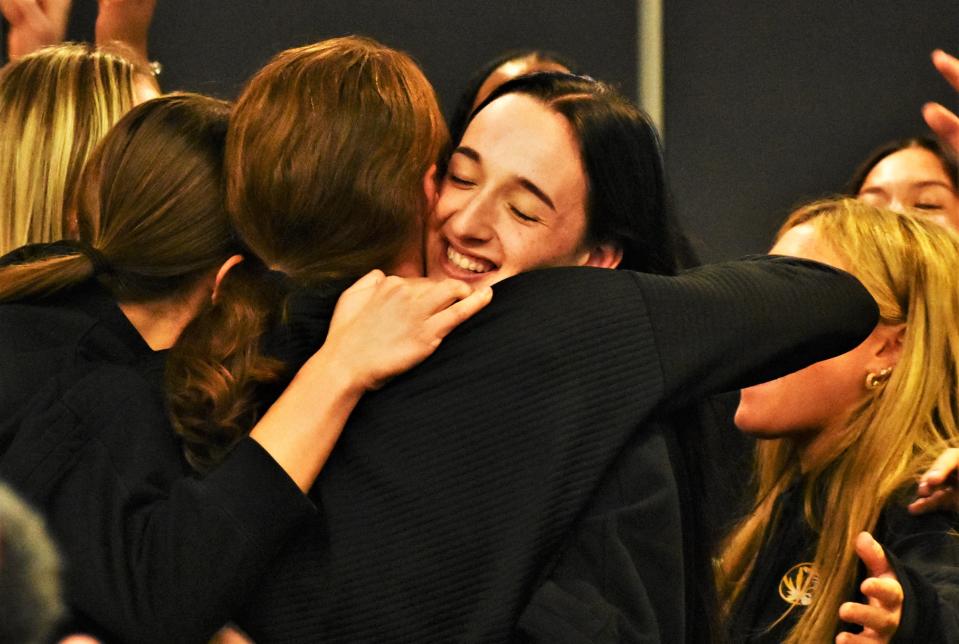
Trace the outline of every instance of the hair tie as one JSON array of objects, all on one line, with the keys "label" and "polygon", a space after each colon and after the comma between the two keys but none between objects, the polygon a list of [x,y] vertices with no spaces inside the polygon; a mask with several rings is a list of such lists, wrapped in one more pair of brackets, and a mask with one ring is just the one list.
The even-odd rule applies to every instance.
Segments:
[{"label": "hair tie", "polygon": [[84,240],[72,239],[70,240],[63,240],[61,244],[75,250],[86,257],[92,265],[94,276],[113,273],[113,269],[108,261],[101,251],[94,247]]}]

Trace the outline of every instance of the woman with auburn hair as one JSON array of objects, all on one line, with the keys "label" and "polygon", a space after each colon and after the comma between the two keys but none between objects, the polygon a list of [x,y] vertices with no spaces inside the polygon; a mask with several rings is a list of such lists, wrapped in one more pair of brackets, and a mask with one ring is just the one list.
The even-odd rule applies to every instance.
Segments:
[{"label": "woman with auburn hair", "polygon": [[817,260],[850,270],[861,279],[880,306],[880,321],[866,341],[850,352],[743,391],[735,421],[741,430],[760,439],[756,454],[758,484],[753,511],[731,532],[718,569],[733,641],[765,642],[950,641],[959,636],[959,545],[954,515],[939,512],[913,518],[906,509],[918,476],[945,448],[959,444],[959,338],[952,328],[959,313],[959,285],[954,268],[959,262],[959,240],[954,233],[921,217],[899,214],[849,199],[814,203],[794,212],[780,230],[772,252]]},{"label": "woman with auburn hair", "polygon": [[[519,614],[603,474],[626,442],[638,433],[657,469],[656,508],[664,508],[658,537],[670,542],[662,554],[663,569],[682,576],[675,498],[662,437],[641,431],[650,415],[701,393],[767,377],[852,346],[874,322],[873,304],[853,279],[825,268],[779,258],[716,268],[683,279],[619,271],[572,269],[536,272],[497,284],[497,298],[423,364],[364,398],[310,493],[324,514],[299,530],[247,606],[233,619],[257,641],[497,641],[509,638]],[[264,342],[266,353],[294,366],[323,342],[331,303],[342,281],[379,265],[390,271],[422,269],[421,222],[437,198],[432,166],[446,135],[431,86],[409,57],[365,38],[345,37],[280,53],[247,83],[232,114],[226,154],[227,203],[244,244],[287,279],[283,322]],[[237,404],[241,410],[270,401],[253,375],[230,392],[205,375],[231,358],[220,354],[203,366],[203,342],[216,337],[216,309],[226,306],[227,288],[242,296],[245,275],[230,273],[223,279],[223,296],[185,332],[181,346],[192,348],[170,393],[173,413],[193,453],[214,455],[243,434],[225,431],[202,410]],[[638,177],[653,184],[663,177],[654,131],[633,112],[615,109],[609,123],[630,132],[631,180],[647,160],[653,173]],[[576,150],[560,120],[544,117],[549,149],[576,190],[588,185]],[[586,246],[582,193],[569,216],[570,246]],[[741,340],[770,326],[780,333],[744,352]],[[589,85],[596,95],[595,119],[609,114],[606,94]],[[512,267],[523,270],[547,264],[519,254]],[[616,260],[615,235],[587,241],[610,245],[603,257]],[[786,313],[796,301],[808,304],[810,318]],[[710,337],[698,351],[683,348],[708,330]],[[578,251],[546,247],[558,265],[560,253],[582,258]],[[670,608],[682,624],[682,590]],[[727,365],[730,350],[741,356],[740,364]],[[652,261],[673,261],[668,252]]]},{"label": "woman with auburn hair", "polygon": [[[475,296],[446,308],[470,292],[463,284],[394,281],[372,272],[343,294],[330,323],[331,334],[323,348],[307,361],[281,398],[205,479],[192,478],[167,417],[162,394],[164,358],[186,324],[218,294],[217,285],[229,269],[267,275],[257,291],[232,300],[227,312],[231,323],[217,339],[229,343],[231,334],[258,324],[248,301],[269,296],[272,287],[266,269],[250,258],[243,262],[222,202],[222,155],[229,109],[225,103],[198,95],[173,95],[143,103],[123,117],[92,155],[81,179],[77,208],[79,239],[25,247],[4,259],[0,279],[0,475],[42,511],[66,561],[65,588],[74,630],[86,631],[111,641],[203,641],[228,620],[292,530],[316,511],[305,495],[357,400],[366,391],[431,354],[447,330],[486,302]],[[275,361],[252,357],[235,363],[267,380],[276,370]],[[294,413],[306,404],[307,395],[312,414]]]},{"label": "woman with auburn hair", "polygon": [[0,202],[6,207],[0,221],[0,255],[24,244],[53,241],[76,234],[68,218],[74,206],[79,177],[85,161],[99,141],[119,118],[137,103],[152,96],[143,95],[139,76],[153,77],[148,70],[138,68],[117,52],[81,44],[63,44],[42,49],[10,63],[0,71]]}]

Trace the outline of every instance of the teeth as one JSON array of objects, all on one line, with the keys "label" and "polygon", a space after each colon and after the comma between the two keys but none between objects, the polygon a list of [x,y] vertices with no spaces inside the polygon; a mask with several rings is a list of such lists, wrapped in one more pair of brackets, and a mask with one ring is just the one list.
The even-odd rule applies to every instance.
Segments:
[{"label": "teeth", "polygon": [[462,269],[477,273],[484,273],[489,271],[493,268],[493,264],[480,260],[475,260],[457,252],[449,245],[447,251],[447,256],[450,262],[455,266]]}]

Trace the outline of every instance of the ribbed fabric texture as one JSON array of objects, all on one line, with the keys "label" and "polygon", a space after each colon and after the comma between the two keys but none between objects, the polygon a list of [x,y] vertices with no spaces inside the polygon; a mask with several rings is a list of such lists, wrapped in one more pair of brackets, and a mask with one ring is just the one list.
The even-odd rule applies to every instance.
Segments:
[{"label": "ribbed fabric texture", "polygon": [[843,273],[791,260],[765,259],[703,269],[684,277],[667,278],[598,269],[555,269],[520,275],[496,286],[493,304],[453,333],[428,361],[361,401],[311,494],[326,519],[297,536],[238,622],[259,642],[314,641],[339,642],[451,642],[506,641],[544,566],[551,561],[619,450],[656,410],[751,381],[750,373],[767,377],[854,347],[876,324],[875,305],[859,284]]}]

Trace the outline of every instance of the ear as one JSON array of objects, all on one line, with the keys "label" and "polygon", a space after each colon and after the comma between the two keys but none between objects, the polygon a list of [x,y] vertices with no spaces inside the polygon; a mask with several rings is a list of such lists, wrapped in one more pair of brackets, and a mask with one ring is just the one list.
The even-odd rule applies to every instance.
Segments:
[{"label": "ear", "polygon": [[243,256],[238,254],[234,254],[227,259],[220,267],[214,279],[214,283],[211,298],[213,302],[216,302],[220,285],[225,276],[226,276],[230,269],[244,260]]},{"label": "ear", "polygon": [[427,201],[428,208],[427,212],[431,212],[435,206],[439,195],[439,190],[436,164],[432,164],[425,174],[423,180],[423,186]]},{"label": "ear", "polygon": [[623,251],[617,244],[609,243],[599,244],[587,249],[587,255],[581,265],[602,268],[616,269],[622,261],[623,255]]},{"label": "ear", "polygon": [[894,324],[886,324],[880,323],[875,330],[876,348],[874,354],[874,360],[881,368],[892,367],[896,366],[901,356],[906,329],[906,323]]}]

